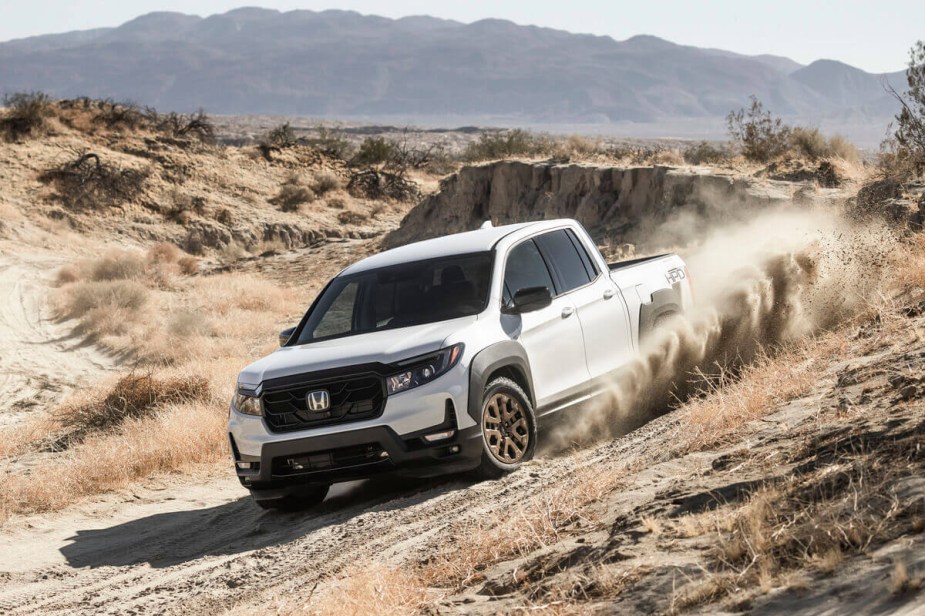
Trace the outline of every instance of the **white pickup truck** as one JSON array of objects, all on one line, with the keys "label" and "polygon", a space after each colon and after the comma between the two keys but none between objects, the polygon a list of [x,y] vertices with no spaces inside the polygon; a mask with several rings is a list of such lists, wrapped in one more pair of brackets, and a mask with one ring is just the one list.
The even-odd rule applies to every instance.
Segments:
[{"label": "white pickup truck", "polygon": [[393,471],[423,477],[477,469],[482,476],[494,477],[517,469],[536,450],[538,431],[555,415],[570,411],[607,391],[606,385],[639,354],[640,341],[667,317],[688,311],[692,300],[687,270],[680,256],[666,255],[608,265],[583,227],[572,219],[491,227],[414,243],[366,258],[340,272],[320,293],[297,326],[280,333],[280,349],[245,368],[239,375],[228,424],[231,449],[239,479],[263,508],[298,508],[322,502],[331,484]]}]

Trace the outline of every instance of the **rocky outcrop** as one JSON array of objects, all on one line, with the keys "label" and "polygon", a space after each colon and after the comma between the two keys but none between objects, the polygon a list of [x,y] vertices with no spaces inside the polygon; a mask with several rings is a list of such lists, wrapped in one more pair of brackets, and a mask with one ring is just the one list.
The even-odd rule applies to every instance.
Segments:
[{"label": "rocky outcrop", "polygon": [[440,191],[426,199],[406,216],[399,228],[386,236],[385,245],[391,247],[444,234],[476,229],[486,220],[500,224],[567,217],[576,219],[595,234],[632,238],[632,232],[645,222],[664,220],[680,210],[687,209],[709,217],[722,216],[751,207],[765,207],[789,202],[807,185],[712,173],[708,170],[680,170],[662,166],[625,168],[541,162],[499,161],[485,165],[465,167],[442,182]]}]

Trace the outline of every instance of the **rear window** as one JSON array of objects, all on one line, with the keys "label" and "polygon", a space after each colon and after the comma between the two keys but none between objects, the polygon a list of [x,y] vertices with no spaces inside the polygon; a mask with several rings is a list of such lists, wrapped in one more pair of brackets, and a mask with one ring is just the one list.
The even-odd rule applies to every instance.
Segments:
[{"label": "rear window", "polygon": [[589,283],[592,278],[585,266],[579,253],[569,236],[566,230],[557,230],[538,236],[535,240],[543,255],[556,275],[557,287],[558,294],[565,293]]}]

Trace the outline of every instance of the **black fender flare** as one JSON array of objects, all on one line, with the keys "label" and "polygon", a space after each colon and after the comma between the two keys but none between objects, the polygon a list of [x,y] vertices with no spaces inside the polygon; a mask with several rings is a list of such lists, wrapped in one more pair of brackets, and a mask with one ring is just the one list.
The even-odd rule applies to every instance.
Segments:
[{"label": "black fender flare", "polygon": [[488,346],[475,355],[470,366],[468,406],[467,411],[474,421],[479,424],[481,420],[481,405],[484,392],[490,376],[499,369],[509,369],[514,371],[522,378],[525,391],[530,399],[531,404],[535,409],[536,403],[531,370],[528,358],[522,345],[514,341],[503,341]]},{"label": "black fender flare", "polygon": [[651,302],[640,305],[639,328],[639,337],[641,341],[654,331],[656,324],[660,317],[672,314],[683,314],[681,291],[673,285],[671,288],[661,289],[653,292]]}]

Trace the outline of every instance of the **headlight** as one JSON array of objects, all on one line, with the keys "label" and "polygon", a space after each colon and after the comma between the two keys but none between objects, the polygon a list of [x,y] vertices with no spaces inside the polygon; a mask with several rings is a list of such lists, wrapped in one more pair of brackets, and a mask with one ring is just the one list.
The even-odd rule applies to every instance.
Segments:
[{"label": "headlight", "polygon": [[232,406],[237,412],[248,415],[258,416],[262,416],[262,408],[259,396],[257,397],[240,393],[236,391],[231,402]]},{"label": "headlight", "polygon": [[421,385],[431,381],[445,373],[457,364],[462,354],[464,344],[457,344],[430,355],[412,359],[404,362],[408,367],[401,372],[387,377],[386,382],[388,394],[395,394]]}]

